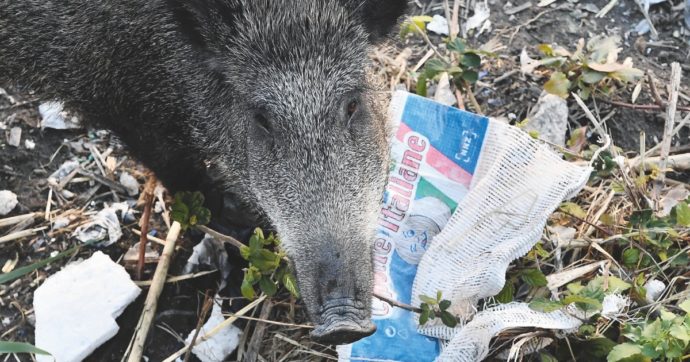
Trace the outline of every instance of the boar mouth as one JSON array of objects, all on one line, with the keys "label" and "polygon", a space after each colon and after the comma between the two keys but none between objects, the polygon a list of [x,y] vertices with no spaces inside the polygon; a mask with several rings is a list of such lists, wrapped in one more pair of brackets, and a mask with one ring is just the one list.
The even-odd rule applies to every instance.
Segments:
[{"label": "boar mouth", "polygon": [[321,313],[320,317],[321,323],[317,325],[311,333],[311,337],[318,342],[328,344],[348,344],[373,334],[376,330],[376,326],[371,322],[369,309],[365,303],[360,302],[349,299],[337,299],[328,301],[321,309]]}]

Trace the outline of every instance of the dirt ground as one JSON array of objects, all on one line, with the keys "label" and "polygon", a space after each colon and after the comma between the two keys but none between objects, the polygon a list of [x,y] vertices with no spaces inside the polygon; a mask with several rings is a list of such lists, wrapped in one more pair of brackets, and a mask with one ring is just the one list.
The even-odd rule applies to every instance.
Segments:
[{"label": "dirt ground", "polygon": [[[470,35],[466,41],[476,49],[493,39],[501,45],[497,57],[486,60],[474,91],[484,113],[490,116],[524,119],[541,94],[545,80],[520,73],[520,54],[524,48],[532,57],[537,55],[536,46],[541,43],[554,43],[573,50],[579,38],[588,39],[598,34],[619,35],[623,41],[621,58],[631,57],[635,67],[653,74],[664,98],[669,78],[670,62],[679,62],[684,70],[680,105],[690,107],[690,30],[681,28],[682,17],[681,0],[668,1],[650,8],[650,16],[659,33],[659,40],[651,40],[650,34],[638,35],[633,28],[644,18],[634,0],[621,0],[601,19],[595,16],[609,1],[562,0],[545,7],[538,7],[535,1],[523,11],[508,16],[505,11],[519,5],[490,0],[491,29],[478,36]],[[143,184],[146,180],[146,170],[129,157],[125,148],[107,130],[54,130],[39,128],[38,100],[35,95],[6,88],[7,94],[0,93],[0,127],[6,135],[13,126],[22,128],[22,140],[19,147],[9,146],[5,137],[0,138],[0,190],[10,190],[18,195],[19,204],[8,216],[45,211],[50,190],[46,178],[67,160],[92,161],[94,156],[90,146],[102,153],[112,148],[110,155],[117,160],[117,172],[128,171]],[[284,322],[290,325],[274,325],[241,319],[238,324],[245,332],[240,349],[228,359],[257,360],[278,361],[333,360],[336,355],[334,346],[321,346],[308,339],[308,322],[300,304],[284,292],[254,311],[252,317]],[[13,262],[19,267],[47,258],[55,251],[63,251],[78,243],[70,238],[71,231],[106,203],[123,200],[107,186],[93,181],[85,180],[69,184],[68,190],[77,195],[71,198],[53,195],[53,211],[77,210],[70,225],[64,229],[37,231],[35,235],[0,245],[0,266]],[[170,285],[165,288],[146,351],[150,361],[160,361],[183,346],[182,341],[197,325],[205,291],[217,289],[218,272],[198,278]],[[78,253],[8,284],[0,286],[0,340],[33,342],[33,290],[68,261],[89,257],[97,248],[82,248]],[[661,141],[664,121],[663,113],[657,110],[647,111],[626,108],[591,100],[587,103],[600,118],[604,118],[617,146],[632,154],[639,150],[640,131],[646,131],[648,146]],[[395,39],[379,48],[372,56],[375,72],[389,85],[415,90],[410,71],[429,49],[425,41],[412,35],[405,40]],[[117,336],[93,353],[89,361],[118,361],[128,343],[140,313],[145,292],[117,319],[121,329]],[[239,287],[245,263],[234,249],[227,247],[232,267],[230,285],[224,292],[227,310],[236,311],[247,303],[239,297]],[[102,250],[117,262],[138,239],[131,229],[137,229],[136,221],[123,226],[124,235],[119,242]],[[182,239],[181,248],[176,254],[170,274],[178,276],[201,235],[189,233]],[[413,15],[445,14],[444,1],[410,1]],[[589,124],[583,113],[571,100],[569,126],[573,129]],[[686,127],[674,140],[673,145],[680,148],[687,145],[690,133]],[[609,99],[629,103],[632,86]],[[155,231],[165,229],[160,213],[153,215],[151,225]],[[641,94],[636,104],[655,104],[653,97],[646,91]],[[39,217],[26,228],[36,228],[47,224]],[[432,44],[442,44],[442,37],[429,33]],[[407,49],[411,52],[403,64],[396,58]],[[472,6],[467,6],[462,21],[472,14]],[[35,149],[26,148],[25,139],[35,142]],[[670,178],[684,179],[687,175],[671,173]],[[2,228],[0,237],[11,233],[11,228]],[[147,280],[156,264],[147,265]],[[244,231],[225,229],[226,233],[239,233]],[[30,360],[25,356],[20,356],[18,360]],[[140,205],[136,214],[138,220],[141,210]]]}]

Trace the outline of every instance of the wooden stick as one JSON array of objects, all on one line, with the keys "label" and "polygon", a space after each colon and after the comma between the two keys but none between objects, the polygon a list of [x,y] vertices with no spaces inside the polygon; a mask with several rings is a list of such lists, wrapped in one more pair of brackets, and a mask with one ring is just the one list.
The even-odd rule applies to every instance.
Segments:
[{"label": "wooden stick", "polygon": [[154,274],[153,281],[145,302],[142,314],[130,344],[131,351],[129,354],[125,353],[125,356],[130,355],[126,360],[129,362],[141,362],[143,354],[145,342],[157,308],[158,299],[162,293],[163,287],[167,278],[167,274],[174,250],[176,242],[181,230],[181,226],[178,222],[174,222],[166,238],[166,244],[161,255],[159,262]]},{"label": "wooden stick", "polygon": [[[237,320],[239,316],[243,316],[253,309],[260,303],[266,299],[266,295],[262,295],[262,296],[252,302],[243,308],[239,311],[233,316],[228,318],[210,331],[197,340],[191,348],[204,342],[211,338],[216,334],[226,328]],[[185,353],[188,347],[185,346],[164,360],[163,362],[172,362]],[[138,361],[130,360],[130,362],[140,362]]]},{"label": "wooden stick", "polygon": [[660,173],[656,183],[659,185],[663,185],[665,178],[665,171],[667,164],[672,140],[672,136],[675,123],[675,117],[681,78],[681,68],[678,62],[671,63],[671,89],[666,115],[664,131],[664,137],[662,141],[660,160]]},{"label": "wooden stick", "polygon": [[[172,283],[186,280],[193,279],[207,275],[217,272],[217,269],[212,270],[195,273],[183,275],[170,277],[164,283]],[[147,287],[153,285],[153,280],[149,280],[145,281],[136,281],[134,282],[137,286],[142,287]]]},{"label": "wooden stick", "polygon": [[185,354],[183,361],[188,362],[191,355],[192,350],[192,346],[195,345],[195,342],[201,330],[205,320],[206,316],[213,305],[214,301],[209,289],[205,294],[204,304],[203,305],[197,324],[193,337],[189,346]]},{"label": "wooden stick", "polygon": [[197,225],[196,227],[198,230],[208,234],[213,237],[221,241],[229,244],[234,246],[238,248],[245,246],[245,245],[236,239],[230,236],[221,233],[209,228],[209,227],[202,225]]},{"label": "wooden stick", "polygon": [[1,244],[19,239],[26,237],[32,236],[36,235],[39,231],[42,231],[48,229],[48,227],[41,227],[39,228],[25,230],[14,233],[1,237],[0,238],[0,244]]},{"label": "wooden stick", "polygon": [[18,224],[28,219],[30,219],[36,217],[45,215],[44,212],[36,212],[27,214],[21,215],[19,215],[2,219],[0,219],[0,228],[13,225]]},{"label": "wooden stick", "polygon": [[142,217],[140,221],[140,226],[141,230],[139,244],[139,252],[136,270],[137,279],[142,281],[145,261],[146,246],[148,241],[148,233],[149,223],[153,201],[154,201],[153,193],[146,192],[145,199],[144,211]]}]

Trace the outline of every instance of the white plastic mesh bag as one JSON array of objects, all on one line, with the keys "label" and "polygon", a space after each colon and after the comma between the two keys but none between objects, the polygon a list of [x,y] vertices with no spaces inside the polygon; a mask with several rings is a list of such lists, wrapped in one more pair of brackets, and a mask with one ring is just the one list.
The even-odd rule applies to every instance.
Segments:
[{"label": "white plastic mesh bag", "polygon": [[[440,234],[433,239],[429,248],[421,260],[413,286],[412,305],[420,305],[419,295],[436,295],[437,291],[442,291],[445,299],[452,300],[451,312],[469,319],[475,304],[479,299],[496,295],[502,288],[505,282],[505,274],[509,263],[528,252],[540,237],[548,217],[564,199],[574,196],[585,184],[592,170],[590,167],[580,167],[565,161],[548,146],[532,138],[523,131],[497,121],[492,121],[472,187]],[[420,327],[420,333],[434,337],[449,340],[457,333],[464,333],[463,327],[449,328],[437,322]],[[515,326],[528,326],[515,321]]]},{"label": "white plastic mesh bag", "polygon": [[471,322],[464,326],[445,348],[437,361],[441,362],[458,361],[481,361],[489,352],[489,344],[492,337],[505,330],[520,327],[529,327],[562,330],[571,330],[579,327],[581,321],[564,311],[557,311],[546,313],[534,311],[525,303],[512,303],[485,310],[475,315]]}]

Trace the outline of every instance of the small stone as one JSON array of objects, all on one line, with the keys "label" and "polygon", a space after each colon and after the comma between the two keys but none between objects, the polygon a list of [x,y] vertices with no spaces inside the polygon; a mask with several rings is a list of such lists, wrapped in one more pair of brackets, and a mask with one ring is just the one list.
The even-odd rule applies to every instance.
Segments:
[{"label": "small stone", "polygon": [[559,146],[565,147],[568,117],[568,108],[567,103],[563,98],[544,92],[543,92],[538,101],[536,106],[528,118],[528,122],[524,129],[527,131],[537,131],[540,138],[550,142]]},{"label": "small stone", "polygon": [[10,131],[8,135],[7,141],[9,145],[15,147],[19,147],[21,139],[22,129],[19,127],[13,127]]},{"label": "small stone", "polygon": [[17,206],[18,202],[17,195],[12,192],[8,190],[0,191],[0,216],[4,216],[8,214]]}]

